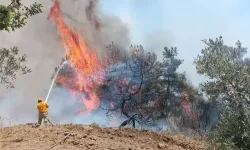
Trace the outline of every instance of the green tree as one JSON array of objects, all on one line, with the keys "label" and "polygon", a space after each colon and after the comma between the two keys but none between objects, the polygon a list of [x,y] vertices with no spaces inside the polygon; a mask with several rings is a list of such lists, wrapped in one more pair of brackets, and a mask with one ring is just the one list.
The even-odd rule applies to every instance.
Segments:
[{"label": "green tree", "polygon": [[231,47],[224,45],[223,37],[219,37],[214,40],[211,39],[202,41],[207,45],[202,51],[202,55],[199,55],[195,60],[196,68],[199,74],[204,75],[210,79],[205,83],[201,84],[203,90],[208,96],[211,101],[215,101],[219,106],[221,112],[219,120],[213,129],[209,137],[210,143],[209,149],[238,149],[245,150],[249,149],[250,145],[250,116],[249,109],[250,99],[249,101],[250,94],[249,90],[250,86],[250,68],[248,63],[248,59],[244,59],[243,56],[247,53],[247,49],[243,47],[240,41],[236,42],[236,47]]},{"label": "green tree", "polygon": [[[5,6],[6,5],[0,5],[0,31],[5,31],[10,32],[20,28],[24,26],[27,22],[26,22],[28,18],[32,16],[42,12],[41,7],[42,9],[42,5],[35,2],[35,3],[28,7],[22,4],[21,0],[11,0],[9,5]],[[13,82],[12,81],[16,79],[16,74],[17,72],[21,72],[24,74],[31,72],[32,71],[23,64],[26,62],[26,55],[18,56],[19,50],[16,46],[11,48],[0,48],[0,77],[1,83],[6,85],[7,88],[14,88]]]}]

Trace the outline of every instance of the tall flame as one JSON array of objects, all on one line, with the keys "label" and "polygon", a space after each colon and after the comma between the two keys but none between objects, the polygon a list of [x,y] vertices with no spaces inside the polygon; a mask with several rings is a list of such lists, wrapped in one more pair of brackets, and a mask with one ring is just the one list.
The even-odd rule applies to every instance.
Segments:
[{"label": "tall flame", "polygon": [[80,33],[79,33],[74,29],[66,25],[61,16],[61,11],[60,6],[58,0],[56,0],[50,11],[50,15],[49,13],[48,19],[54,19],[58,28],[58,30],[61,36],[61,41],[66,51],[66,58],[69,59],[72,65],[83,72],[83,73],[87,73],[92,72],[94,68],[98,68],[100,67],[100,63],[97,59],[97,55],[95,51],[90,49],[85,42],[81,37]]},{"label": "tall flame", "polygon": [[[68,26],[64,21],[61,15],[61,9],[58,0],[55,0],[54,4],[51,8],[50,13],[48,16],[48,19],[53,19],[57,26],[59,33],[61,37],[61,42],[63,46],[66,51],[66,58],[76,70],[74,78],[65,76],[62,75],[58,77],[56,81],[62,84],[67,85],[71,91],[72,97],[80,97],[88,113],[95,109],[99,106],[100,102],[96,93],[95,92],[95,88],[100,84],[102,84],[104,78],[104,74],[102,70],[103,66],[101,62],[98,59],[96,51],[90,48],[85,41],[81,38],[81,34],[74,29]],[[79,93],[80,90],[80,95]]]}]

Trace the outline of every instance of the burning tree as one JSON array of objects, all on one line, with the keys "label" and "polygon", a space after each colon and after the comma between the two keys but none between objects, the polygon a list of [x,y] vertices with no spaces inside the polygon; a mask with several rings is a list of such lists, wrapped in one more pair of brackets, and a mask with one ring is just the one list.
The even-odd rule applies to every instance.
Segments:
[{"label": "burning tree", "polygon": [[157,94],[151,91],[147,91],[148,85],[156,81],[159,76],[160,78],[160,63],[156,61],[156,55],[152,53],[145,54],[142,46],[130,46],[130,54],[129,58],[125,61],[118,64],[112,65],[108,71],[107,78],[105,83],[106,87],[104,90],[106,91],[104,96],[104,100],[111,100],[114,106],[113,108],[109,109],[109,113],[114,112],[120,111],[122,115],[129,119],[133,116],[136,116],[135,119],[138,123],[143,124],[143,123],[148,124],[150,120],[150,113],[153,108],[148,105],[157,98]]},{"label": "burning tree", "polygon": [[[60,2],[56,1],[51,9],[48,19],[54,19],[61,37],[61,41],[66,53],[66,60],[67,62],[59,73],[56,79],[56,86],[62,86],[68,89],[74,99],[83,104],[78,112],[86,112],[90,113],[94,110],[98,110],[98,108],[106,106],[107,115],[115,115],[127,119],[122,126],[131,121],[136,122],[142,125],[150,126],[154,126],[163,120],[169,124],[171,123],[171,118],[176,118],[174,122],[179,124],[179,128],[184,129],[189,128],[196,129],[199,123],[194,124],[188,124],[187,122],[199,121],[198,107],[194,104],[198,104],[202,97],[192,85],[188,83],[184,73],[178,73],[177,70],[183,61],[177,58],[177,48],[170,48],[165,47],[163,53],[164,58],[163,62],[158,62],[155,53],[145,53],[143,46],[131,46],[128,53],[121,51],[114,43],[107,45],[106,50],[107,59],[99,59],[95,49],[88,44],[77,30],[67,25],[63,20],[59,3]],[[190,98],[187,100],[183,100],[183,92],[187,92]],[[192,112],[190,116],[190,109],[186,107],[192,105]],[[182,113],[189,109],[189,113]],[[185,105],[182,105],[184,101]]]},{"label": "burning tree", "polygon": [[160,118],[167,118],[168,123],[173,131],[180,131],[184,132],[188,129],[192,129],[193,131],[198,132],[200,128],[199,129],[200,117],[200,107],[199,103],[204,100],[203,99],[202,95],[189,83],[186,78],[185,73],[178,73],[177,71],[178,67],[182,64],[183,61],[175,57],[178,55],[176,47],[171,47],[170,49],[166,47],[163,52],[163,68],[164,70],[159,82],[161,85],[162,91],[160,104],[162,107],[163,113],[161,113]]},{"label": "burning tree", "polygon": [[[104,72],[104,77],[101,84],[96,85],[94,90],[90,87],[86,87],[97,95],[100,102],[97,102],[101,108],[106,107],[108,115],[116,115],[120,114],[123,118],[127,119],[122,125],[135,121],[141,125],[154,126],[159,123],[162,119],[166,121],[170,125],[172,118],[175,118],[175,124],[178,124],[179,130],[183,131],[184,129],[191,128],[195,130],[199,127],[199,117],[198,110],[194,113],[195,109],[199,109],[196,104],[192,109],[192,115],[181,113],[185,110],[191,110],[183,105],[182,93],[185,92],[189,93],[190,99],[184,102],[189,105],[197,103],[202,97],[191,85],[187,83],[184,73],[177,73],[176,70],[182,61],[176,59],[177,53],[176,49],[172,48],[171,49],[165,48],[163,53],[166,58],[163,63],[157,61],[157,56],[153,53],[145,53],[142,46],[131,46],[129,55],[120,55],[119,50],[115,46],[113,42],[111,45],[107,46],[108,55],[111,58]],[[57,80],[57,85],[63,85],[81,94],[86,95],[86,91],[79,88],[79,86],[76,86],[74,81],[78,78],[75,67],[73,69],[71,65],[66,65],[62,70]],[[89,106],[84,103],[85,108]]]},{"label": "burning tree", "polygon": [[[195,105],[192,109],[191,115],[182,113],[185,110],[189,110],[185,105],[181,105],[183,101],[182,94],[184,91],[190,93],[190,101],[185,101],[189,105],[203,99],[201,95],[189,84],[187,82],[184,73],[177,73],[176,71],[178,67],[182,62],[181,60],[175,58],[177,55],[177,48],[172,48],[170,49],[166,47],[163,52],[164,58],[163,64],[157,60],[155,53],[145,53],[142,46],[131,46],[130,51],[130,57],[124,62],[112,66],[110,70],[105,83],[105,92],[104,100],[110,101],[115,106],[107,111],[110,113],[115,113],[120,112],[120,114],[129,120],[133,117],[140,125],[153,126],[159,123],[162,119],[169,123],[174,121],[172,118],[179,119],[179,121],[175,121],[183,131],[187,128],[191,128],[199,132],[199,116],[198,105]],[[188,124],[187,125],[187,120],[192,123]],[[193,112],[196,108],[196,112]]]}]

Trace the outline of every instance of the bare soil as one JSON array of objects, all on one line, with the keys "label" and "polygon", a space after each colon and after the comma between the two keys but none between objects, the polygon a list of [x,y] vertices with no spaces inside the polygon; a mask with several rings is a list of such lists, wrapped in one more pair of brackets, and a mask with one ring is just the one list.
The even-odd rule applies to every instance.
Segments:
[{"label": "bare soil", "polygon": [[186,137],[182,135],[169,135],[161,133],[156,133],[149,130],[138,130],[131,128],[102,128],[98,126],[94,125],[78,125],[70,124],[66,125],[44,126],[39,126],[29,123],[31,124],[13,126],[13,127],[0,128],[0,149],[3,150],[68,150],[160,150],[158,149],[167,150],[198,150],[202,149],[202,143],[189,137]]}]

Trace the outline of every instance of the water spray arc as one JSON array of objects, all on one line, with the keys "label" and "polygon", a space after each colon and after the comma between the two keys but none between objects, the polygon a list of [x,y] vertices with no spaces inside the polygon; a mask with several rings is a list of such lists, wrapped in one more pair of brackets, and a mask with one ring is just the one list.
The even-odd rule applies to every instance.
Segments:
[{"label": "water spray arc", "polygon": [[45,100],[45,102],[47,102],[51,92],[53,86],[59,72],[65,64],[67,64],[68,61],[64,61],[59,67],[53,79],[49,90],[47,96]]}]

